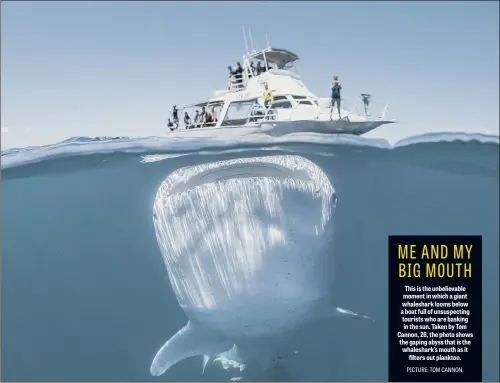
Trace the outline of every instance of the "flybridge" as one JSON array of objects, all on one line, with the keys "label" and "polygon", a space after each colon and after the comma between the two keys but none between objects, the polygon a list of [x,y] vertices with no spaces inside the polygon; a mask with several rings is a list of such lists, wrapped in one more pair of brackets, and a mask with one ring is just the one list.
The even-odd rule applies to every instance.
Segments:
[{"label": "flybridge", "polygon": [[[227,89],[222,91],[217,91],[216,96],[228,93],[238,93],[247,90],[249,80],[255,78],[260,85],[267,83],[267,78],[258,77],[261,75],[267,73],[280,76],[287,76],[299,81],[300,78],[294,65],[299,59],[298,55],[288,50],[279,48],[273,48],[270,44],[266,33],[266,47],[258,51],[253,46],[253,42],[250,30],[248,30],[248,35],[250,42],[250,48],[249,50],[246,32],[243,26],[243,33],[246,52],[242,56],[242,73],[235,73],[230,77]],[[257,66],[253,65],[257,62]],[[194,104],[189,106],[196,106]],[[241,98],[241,96],[236,97]]]},{"label": "flybridge", "polygon": [[274,48],[270,45],[268,37],[266,32],[266,47],[258,51],[254,49],[252,36],[250,30],[248,30],[248,35],[250,42],[250,50],[249,50],[246,32],[244,26],[242,28],[246,52],[243,56],[244,61],[249,67],[249,60],[259,60],[263,61],[265,70],[276,69],[285,69],[294,63],[299,60],[299,56],[294,53],[285,49]]}]

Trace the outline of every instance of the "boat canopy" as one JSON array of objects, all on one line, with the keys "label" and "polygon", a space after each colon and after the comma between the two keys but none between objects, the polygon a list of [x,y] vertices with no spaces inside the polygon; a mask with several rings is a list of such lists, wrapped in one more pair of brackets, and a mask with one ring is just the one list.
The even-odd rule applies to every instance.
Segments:
[{"label": "boat canopy", "polygon": [[255,53],[249,56],[250,59],[254,59],[263,60],[267,61],[267,63],[272,63],[277,65],[280,70],[286,65],[295,62],[300,58],[295,54],[285,49],[271,48],[271,47]]},{"label": "boat canopy", "polygon": [[224,100],[215,100],[213,101],[206,101],[198,103],[182,105],[177,109],[181,110],[181,111],[185,109],[196,108],[211,106],[219,106],[223,104],[224,102]]}]

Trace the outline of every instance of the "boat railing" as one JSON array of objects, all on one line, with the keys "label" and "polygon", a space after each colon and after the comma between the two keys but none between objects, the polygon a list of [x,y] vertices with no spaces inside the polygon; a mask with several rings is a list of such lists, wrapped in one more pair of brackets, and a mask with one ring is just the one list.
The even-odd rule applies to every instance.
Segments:
[{"label": "boat railing", "polygon": [[216,126],[217,122],[195,122],[185,127],[185,131],[186,130],[201,128],[212,128]]},{"label": "boat railing", "polygon": [[276,120],[277,116],[277,108],[267,108],[257,104],[250,110],[247,122],[250,125],[258,125],[264,121],[271,121]]},{"label": "boat railing", "polygon": [[358,99],[350,104],[352,105],[349,115],[354,114],[363,117],[370,118],[376,120],[384,121],[388,119],[387,113],[388,109],[388,103],[379,102],[379,101],[370,99],[368,103],[365,103],[362,99]]},{"label": "boat railing", "polygon": [[[350,101],[343,98],[341,101],[341,110],[340,119],[343,120],[349,121],[351,116],[355,115],[358,117],[369,119],[374,114],[370,113],[371,109],[372,103],[381,108],[379,117],[372,119],[375,120],[387,120],[387,114],[388,104],[383,104],[376,101],[371,101],[366,109],[362,100],[352,103],[350,107],[344,107]],[[281,108],[275,107],[265,108],[257,104],[256,104],[249,113],[248,124],[253,125],[258,125],[263,122],[268,121],[275,121],[278,117],[278,112]],[[328,105],[321,105],[323,110],[319,112],[316,116],[312,116],[307,119],[329,120],[327,119],[339,119],[339,118],[336,106],[332,108],[330,100],[328,98]],[[289,115],[282,116],[279,118],[285,121],[293,121],[295,113],[304,109],[295,107],[296,108],[284,109],[290,111]],[[277,101],[274,105],[278,106],[281,102]]]},{"label": "boat railing", "polygon": [[300,80],[300,76],[296,73],[288,70],[270,69],[268,71],[264,71],[260,73],[256,73],[255,68],[248,71],[248,77],[241,73],[233,74],[229,76],[228,87],[227,92],[236,92],[241,91],[246,89],[247,83],[247,78],[258,78],[258,83],[265,83],[267,80],[267,78],[259,78],[260,74],[270,73],[276,75],[284,76],[288,76],[298,80]]},{"label": "boat railing", "polygon": [[[287,110],[291,112],[287,116],[282,117],[284,121],[288,121],[293,120],[294,114],[300,109],[298,108],[293,108],[285,109],[274,107],[275,108],[271,107],[269,108],[265,108],[265,112],[258,121],[258,123],[265,121],[274,121],[278,118],[278,114],[279,110]],[[279,105],[280,102],[275,103]]]},{"label": "boat railing", "polygon": [[[383,104],[377,101],[370,101],[367,108],[362,99],[352,103],[349,99],[341,98],[341,115],[338,117],[337,106],[332,108],[331,101],[329,98],[318,99],[318,105],[322,109],[315,115],[309,115],[306,119],[317,120],[336,120],[338,119],[348,121],[353,116],[374,120],[384,121],[388,120],[387,115],[388,103]],[[286,110],[290,112],[279,117],[281,121],[293,121],[297,111],[303,111],[303,108],[298,107],[283,109],[279,107],[280,103],[286,102],[286,99],[281,101],[277,101],[270,107],[265,107],[257,103],[253,105],[246,117],[246,126],[259,126],[262,122],[277,121],[279,110]],[[217,120],[213,122],[202,122],[198,121],[189,124],[185,129],[208,128],[214,128],[217,124]],[[378,118],[373,118],[373,111],[380,111],[381,112]],[[205,106],[208,108],[212,106],[210,102]],[[376,108],[371,108],[373,104]]]},{"label": "boat railing", "polygon": [[[369,100],[368,105],[362,100],[364,99],[353,100],[342,98],[341,101],[341,118],[349,119],[349,117],[355,115],[362,118],[377,120],[382,121],[388,120],[387,112],[388,110],[388,103],[384,103],[374,100]],[[330,108],[329,112],[324,111],[318,114],[317,119],[321,119],[321,117],[330,116],[337,116],[338,118],[337,106],[332,107],[331,103],[331,99],[325,98],[318,100],[320,101],[319,105],[325,108]]]},{"label": "boat railing", "polygon": [[238,73],[229,76],[228,89],[229,92],[236,92],[244,90],[246,87],[246,82],[243,73]]}]

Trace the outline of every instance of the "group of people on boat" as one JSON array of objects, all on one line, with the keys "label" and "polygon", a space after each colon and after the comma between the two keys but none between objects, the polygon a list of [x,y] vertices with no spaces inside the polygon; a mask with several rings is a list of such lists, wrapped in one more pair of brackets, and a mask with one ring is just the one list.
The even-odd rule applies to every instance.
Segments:
[{"label": "group of people on boat", "polygon": [[[187,112],[185,112],[183,120],[185,125],[185,129],[190,129],[200,127],[210,126],[214,126],[217,121],[217,117],[216,113],[215,106],[211,107],[210,111],[207,111],[205,106],[201,107],[201,111],[197,109],[194,116],[193,121]],[[173,121],[169,118],[167,122],[167,127],[172,131],[178,129],[179,125],[178,112],[176,105],[173,105],[172,116]]]},{"label": "group of people on boat", "polygon": [[216,111],[215,110],[215,106],[211,107],[210,111],[207,111],[205,106],[202,106],[201,112],[197,109],[194,116],[193,123],[191,123],[191,119],[188,113],[186,111],[184,117],[184,121],[186,129],[190,129],[198,127],[210,126],[214,126],[217,121]]},{"label": "group of people on boat", "polygon": [[239,61],[237,64],[236,69],[234,69],[230,66],[228,66],[229,76],[228,90],[229,89],[231,89],[234,84],[237,88],[242,87],[243,81],[243,69]]},{"label": "group of people on boat", "polygon": [[[236,88],[237,89],[243,87],[243,72],[244,70],[240,62],[237,62],[236,69],[233,70],[232,66],[228,66],[229,76],[228,90]],[[253,61],[249,65],[250,72],[252,76],[257,76],[267,71],[266,67],[262,65],[259,60],[256,67]]]}]

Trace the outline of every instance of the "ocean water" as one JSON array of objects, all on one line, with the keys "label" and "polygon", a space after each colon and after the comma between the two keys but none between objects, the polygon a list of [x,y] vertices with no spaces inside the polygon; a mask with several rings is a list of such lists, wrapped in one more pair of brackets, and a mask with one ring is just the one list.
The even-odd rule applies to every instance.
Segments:
[{"label": "ocean water", "polygon": [[[198,140],[154,138],[75,138],[50,146],[2,151],[1,215],[2,316],[1,381],[250,381],[386,381],[388,376],[387,345],[388,315],[387,236],[393,234],[483,234],[483,381],[499,381],[499,136],[435,133],[406,139],[392,146],[385,141],[358,137],[326,137],[312,134],[262,140]],[[157,377],[150,374],[150,367],[157,350],[188,321],[172,289],[157,238],[153,210],[158,188],[169,175],[183,167],[257,157],[294,158],[312,163],[325,175],[336,191],[335,229],[331,235],[331,272],[330,289],[335,305],[369,316],[374,321],[331,318],[301,326],[288,335],[294,351],[285,357],[290,362],[266,368],[249,364],[244,370],[210,361],[202,375],[203,356],[195,356],[182,360]],[[305,214],[302,202],[293,203],[293,194],[287,194],[286,216]],[[251,198],[255,181],[250,178],[237,184],[241,199]],[[177,227],[180,236],[190,232],[200,236],[196,221]],[[264,201],[267,197],[286,198],[267,195],[277,189],[260,187],[259,198]],[[242,307],[251,315],[253,302],[242,301]],[[269,289],[268,295],[277,295],[277,290]]]}]

